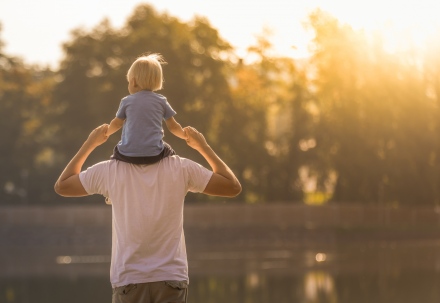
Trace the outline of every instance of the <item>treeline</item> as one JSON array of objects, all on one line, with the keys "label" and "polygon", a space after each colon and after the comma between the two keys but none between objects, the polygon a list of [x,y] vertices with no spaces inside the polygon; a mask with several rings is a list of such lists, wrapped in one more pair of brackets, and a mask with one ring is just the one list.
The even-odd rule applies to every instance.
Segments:
[{"label": "treeline", "polygon": [[[187,23],[147,5],[141,5],[135,9],[122,28],[114,28],[106,19],[91,30],[77,29],[64,45],[64,57],[57,71],[25,64],[22,59],[4,53],[0,44],[0,111],[1,115],[0,204],[58,204],[60,200],[53,192],[53,184],[66,163],[73,155],[93,128],[113,119],[121,98],[128,94],[125,74],[135,58],[145,52],[160,52],[168,62],[164,67],[165,84],[162,91],[178,114],[176,118],[183,126],[192,125],[205,134],[209,143],[240,177],[244,192],[235,200],[248,203],[319,201],[327,199],[338,202],[363,203],[386,205],[438,205],[440,197],[440,102],[440,68],[439,45],[434,45],[423,55],[410,51],[393,55],[388,52],[380,36],[372,37],[339,23],[336,19],[318,10],[310,15],[308,25],[315,34],[311,58],[302,61],[272,56],[270,37],[260,36],[249,50],[252,62],[238,58],[233,49],[205,19],[198,17]],[[118,132],[94,153],[86,165],[108,159],[120,136]],[[181,140],[166,132],[166,139],[180,155],[204,163],[202,159]],[[189,201],[206,201],[206,196],[190,195]],[[91,201],[104,202],[100,197],[92,197]]]}]

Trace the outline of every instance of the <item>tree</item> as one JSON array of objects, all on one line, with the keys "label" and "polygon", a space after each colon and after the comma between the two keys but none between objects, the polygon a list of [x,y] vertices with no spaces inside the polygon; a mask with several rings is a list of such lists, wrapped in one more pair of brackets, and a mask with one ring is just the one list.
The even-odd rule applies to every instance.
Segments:
[{"label": "tree", "polygon": [[315,73],[314,80],[319,111],[319,122],[316,127],[317,149],[321,170],[335,170],[338,176],[333,198],[336,201],[365,202],[394,204],[399,203],[432,203],[433,197],[431,179],[434,173],[428,162],[433,148],[430,126],[435,109],[426,96],[426,84],[413,53],[407,52],[393,56],[386,51],[379,35],[370,41],[364,33],[355,31],[347,25],[342,25],[334,18],[318,10],[310,15],[310,24],[315,32],[314,47],[312,62]]},{"label": "tree", "polygon": [[0,193],[2,203],[28,203],[30,198],[37,199],[43,199],[46,195],[45,186],[42,186],[42,180],[41,176],[46,175],[53,169],[54,161],[54,153],[51,147],[53,136],[56,132],[56,126],[47,122],[48,118],[55,113],[52,107],[52,90],[55,82],[53,72],[46,68],[41,68],[37,66],[28,66],[20,59],[4,54],[0,47],[0,112],[2,116],[0,123],[0,139],[3,143],[0,148],[1,155],[0,166],[3,172],[0,177],[0,185],[2,189]]},{"label": "tree", "polygon": [[242,199],[249,203],[276,201],[302,201],[302,189],[299,183],[298,170],[307,157],[298,148],[299,141],[309,136],[310,117],[306,104],[309,100],[305,82],[305,75],[297,67],[292,59],[275,56],[271,54],[272,46],[264,32],[257,40],[256,45],[249,48],[249,52],[257,59],[250,63],[239,61],[232,74],[231,83],[232,102],[228,104],[228,115],[223,117],[221,135],[224,153],[231,155],[230,160],[243,183]]},{"label": "tree", "polygon": [[[81,143],[90,130],[100,124],[107,123],[114,117],[120,101],[127,93],[126,72],[136,57],[146,52],[161,53],[169,64],[164,65],[164,90],[159,92],[167,97],[172,106],[178,113],[177,119],[183,126],[190,125],[194,126],[207,135],[208,139],[215,147],[218,128],[218,117],[227,114],[223,111],[225,102],[230,102],[226,72],[226,63],[222,59],[232,51],[230,45],[221,38],[216,30],[212,28],[206,19],[196,18],[190,22],[184,23],[164,13],[158,13],[150,5],[139,5],[128,19],[124,27],[120,29],[114,29],[106,19],[89,32],[83,29],[74,30],[71,41],[64,44],[65,56],[57,76],[62,79],[55,89],[55,98],[58,107],[63,109],[63,113],[60,117],[62,124],[58,144],[58,149],[66,161]],[[203,159],[187,147],[184,141],[173,137],[166,131],[166,138],[179,155],[198,160]],[[111,151],[107,144],[91,156],[90,163],[109,158]],[[118,133],[110,138],[110,144],[116,144],[120,137]]]}]

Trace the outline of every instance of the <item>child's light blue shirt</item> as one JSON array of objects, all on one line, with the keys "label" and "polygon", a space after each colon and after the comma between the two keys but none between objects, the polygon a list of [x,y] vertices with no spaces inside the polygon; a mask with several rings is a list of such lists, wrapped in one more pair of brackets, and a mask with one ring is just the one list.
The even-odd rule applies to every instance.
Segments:
[{"label": "child's light blue shirt", "polygon": [[138,157],[155,156],[161,153],[163,149],[163,135],[162,120],[166,120],[174,116],[176,113],[167,101],[166,97],[151,91],[147,91],[143,90],[122,99],[118,110],[115,117],[125,120],[122,130],[122,135],[121,140],[117,146],[120,153],[126,156],[133,157]]}]

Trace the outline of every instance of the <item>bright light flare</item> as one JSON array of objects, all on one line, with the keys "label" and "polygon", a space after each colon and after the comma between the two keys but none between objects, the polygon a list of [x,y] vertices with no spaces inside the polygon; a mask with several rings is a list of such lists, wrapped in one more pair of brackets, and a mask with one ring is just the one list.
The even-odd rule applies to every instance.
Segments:
[{"label": "bright light flare", "polygon": [[422,50],[426,45],[428,40],[435,36],[439,32],[440,26],[440,19],[437,14],[440,9],[440,2],[429,0],[411,0],[399,1],[395,0],[369,1],[356,1],[337,0],[333,1],[312,1],[311,4],[319,7],[332,15],[342,23],[348,24],[358,30],[364,30],[367,34],[371,34],[379,32],[382,36],[384,41],[386,50],[393,53],[407,50],[414,47]]},{"label": "bright light flare", "polygon": [[101,255],[83,256],[69,256],[65,255],[67,256],[58,256],[56,259],[56,263],[61,265],[72,264],[81,264],[104,263],[108,263],[112,260],[110,256]]},{"label": "bright light flare", "polygon": [[315,257],[316,261],[318,262],[322,262],[326,261],[327,257],[325,253],[317,253]]}]

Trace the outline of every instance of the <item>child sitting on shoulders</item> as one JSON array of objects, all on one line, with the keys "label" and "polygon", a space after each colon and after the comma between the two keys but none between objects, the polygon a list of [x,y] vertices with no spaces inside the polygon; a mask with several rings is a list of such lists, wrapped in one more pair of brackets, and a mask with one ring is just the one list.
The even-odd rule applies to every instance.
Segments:
[{"label": "child sitting on shoulders", "polygon": [[142,56],[136,59],[128,71],[127,76],[129,96],[124,97],[121,101],[116,116],[111,122],[106,135],[110,136],[122,127],[122,136],[120,142],[115,146],[112,158],[122,161],[135,164],[153,164],[168,156],[175,154],[171,147],[163,141],[163,135],[162,120],[164,120],[170,132],[182,139],[186,139],[185,133],[181,126],[174,118],[175,112],[170,105],[165,97],[159,94],[155,93],[155,91],[162,89],[163,77],[161,64],[165,63],[161,55],[157,54],[151,54],[146,56]]},{"label": "child sitting on shoulders", "polygon": [[170,105],[165,97],[159,94],[155,93],[155,91],[162,89],[163,80],[162,65],[166,63],[160,54],[150,54],[136,59],[127,72],[128,90],[130,94],[122,99],[115,118],[111,121],[106,136],[110,136],[122,127],[122,134],[121,139],[115,147],[112,157],[110,158],[134,164],[152,164],[157,162],[166,157],[175,155],[174,150],[163,139],[164,134],[162,126],[162,120],[164,120],[169,131],[179,138],[186,140],[187,136],[181,126],[174,118],[175,112]]}]

